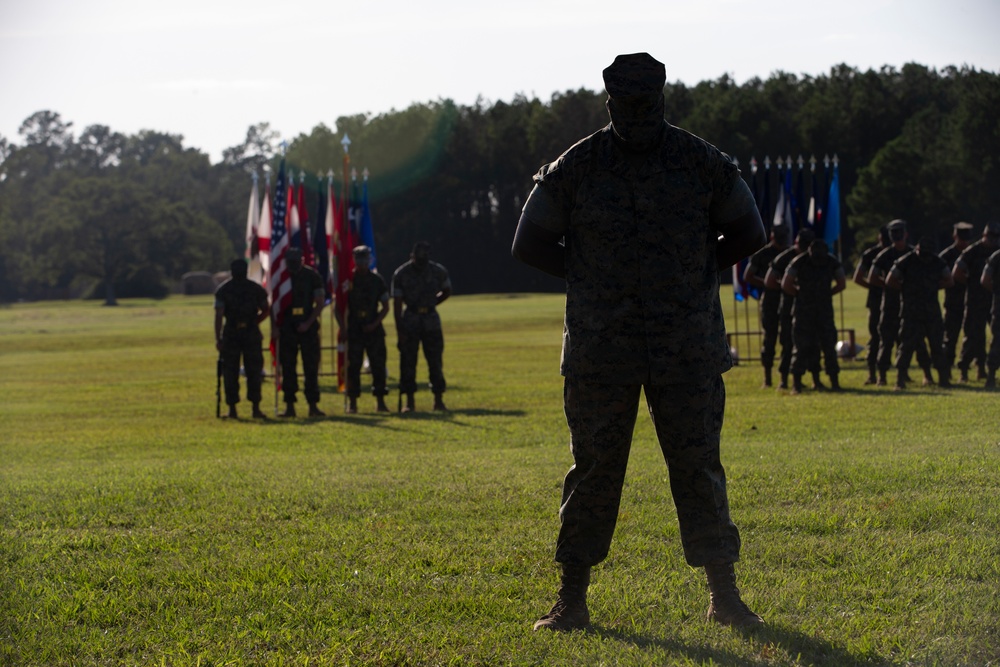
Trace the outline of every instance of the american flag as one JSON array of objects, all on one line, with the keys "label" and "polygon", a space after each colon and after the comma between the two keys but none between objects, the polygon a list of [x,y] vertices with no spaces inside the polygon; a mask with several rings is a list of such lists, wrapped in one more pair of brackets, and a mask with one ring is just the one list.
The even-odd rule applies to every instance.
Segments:
[{"label": "american flag", "polygon": [[289,247],[289,237],[286,223],[287,205],[285,159],[280,162],[279,171],[275,187],[270,249],[270,269],[271,309],[275,326],[280,328],[284,312],[291,304],[291,278],[286,262],[286,252]]}]

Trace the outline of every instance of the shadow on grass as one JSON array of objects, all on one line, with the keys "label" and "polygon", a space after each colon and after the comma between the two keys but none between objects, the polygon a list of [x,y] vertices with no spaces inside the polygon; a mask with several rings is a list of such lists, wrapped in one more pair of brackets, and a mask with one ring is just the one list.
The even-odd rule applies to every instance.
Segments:
[{"label": "shadow on grass", "polygon": [[869,657],[852,655],[847,649],[824,640],[789,629],[771,625],[751,630],[729,630],[743,635],[752,645],[753,658],[706,645],[694,645],[675,639],[648,636],[618,629],[595,625],[586,631],[601,638],[631,644],[639,648],[658,648],[671,653],[684,655],[693,662],[736,667],[765,667],[781,662],[781,656],[789,656],[797,664],[829,665],[839,667],[860,667],[872,664]]}]

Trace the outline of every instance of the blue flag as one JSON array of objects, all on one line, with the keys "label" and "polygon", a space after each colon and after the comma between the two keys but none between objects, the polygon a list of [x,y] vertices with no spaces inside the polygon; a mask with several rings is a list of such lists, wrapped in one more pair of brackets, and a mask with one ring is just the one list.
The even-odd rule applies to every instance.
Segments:
[{"label": "blue flag", "polygon": [[829,191],[829,197],[825,219],[824,239],[832,253],[836,241],[839,239],[841,226],[840,213],[839,176],[839,169],[837,165],[834,165],[832,178]]}]

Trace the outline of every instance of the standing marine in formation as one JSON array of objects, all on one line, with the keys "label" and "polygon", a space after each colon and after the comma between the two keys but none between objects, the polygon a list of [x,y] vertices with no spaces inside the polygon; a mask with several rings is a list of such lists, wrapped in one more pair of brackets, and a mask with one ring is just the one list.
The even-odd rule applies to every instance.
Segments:
[{"label": "standing marine in formation", "polygon": [[372,392],[376,399],[377,412],[389,412],[385,402],[387,373],[386,366],[387,353],[383,322],[389,311],[389,292],[383,277],[370,269],[371,249],[364,244],[353,248],[355,268],[347,293],[348,304],[346,328],[342,321],[343,313],[336,312],[340,338],[347,341],[348,370],[347,377],[348,414],[357,413],[357,402],[361,389],[360,376],[364,358],[367,353],[372,379]]},{"label": "standing marine in formation", "polygon": [[221,356],[226,402],[228,406],[228,418],[238,418],[236,406],[239,402],[239,388],[240,362],[242,357],[247,386],[247,399],[252,405],[252,417],[260,419],[266,418],[260,407],[263,366],[262,337],[259,324],[269,316],[268,295],[263,287],[247,278],[247,263],[243,258],[231,262],[231,279],[220,285],[215,294],[215,329],[216,347]]},{"label": "standing marine in formation", "polygon": [[400,352],[400,390],[406,397],[404,412],[415,410],[414,395],[417,389],[416,368],[421,344],[427,362],[431,389],[434,396],[433,409],[442,411],[447,409],[443,401],[443,394],[446,389],[446,382],[443,372],[443,359],[444,341],[441,322],[437,307],[451,295],[452,287],[448,273],[444,266],[430,260],[430,244],[424,241],[414,244],[409,261],[397,268],[392,279],[393,314],[397,330],[398,342],[397,346]]},{"label": "standing marine in formation", "polygon": [[950,387],[950,366],[946,361],[943,343],[943,323],[937,295],[938,290],[950,287],[953,283],[948,264],[937,254],[936,245],[932,237],[926,236],[921,238],[915,249],[895,261],[886,282],[889,289],[898,290],[901,297],[897,390],[903,390],[906,386],[907,369],[914,352],[927,341],[931,354],[932,363],[939,373],[939,387]]},{"label": "standing marine in formation", "polygon": [[828,247],[823,239],[814,239],[810,244],[807,251],[796,257],[785,270],[782,282],[783,291],[794,296],[793,317],[793,354],[792,359],[793,393],[800,393],[803,389],[801,378],[806,371],[819,366],[821,353],[833,390],[839,391],[839,364],[836,350],[837,332],[834,315],[833,296],[846,288],[846,277],[840,261],[828,251]]},{"label": "standing marine in formation", "polygon": [[781,289],[766,286],[766,274],[774,258],[787,249],[790,241],[790,228],[785,225],[778,225],[771,230],[769,243],[751,257],[744,272],[744,281],[760,290],[760,297],[758,306],[759,316],[762,331],[761,362],[764,372],[763,387],[772,387],[772,372],[780,326],[780,317]]}]

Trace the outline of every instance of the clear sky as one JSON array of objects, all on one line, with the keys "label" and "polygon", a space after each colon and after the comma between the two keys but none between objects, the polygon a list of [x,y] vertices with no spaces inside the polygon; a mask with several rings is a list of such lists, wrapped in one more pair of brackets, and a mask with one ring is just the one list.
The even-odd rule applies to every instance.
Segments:
[{"label": "clear sky", "polygon": [[967,65],[994,72],[1000,71],[1000,0],[832,0],[828,1],[728,0],[477,0],[272,0],[0,0],[0,135],[19,145],[18,126],[36,110],[57,111],[76,133],[95,123],[129,134],[148,129],[183,135],[185,146],[199,148],[218,161],[224,148],[242,143],[251,124],[266,122],[288,140],[322,123],[334,129],[336,117],[364,113],[378,114],[445,97],[469,105],[481,95],[486,101],[510,100],[520,92],[547,101],[553,92],[582,88],[603,90],[601,71],[620,53],[647,51],[666,64],[668,80],[691,85],[729,73],[738,83],[778,71],[821,76],[841,62],[862,69],[915,62],[935,68]]}]

